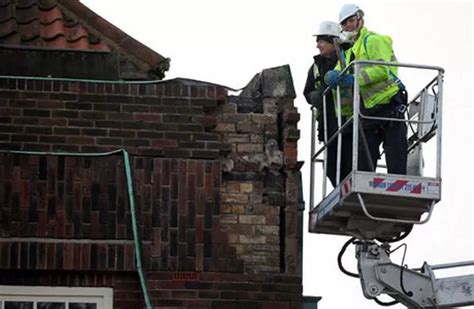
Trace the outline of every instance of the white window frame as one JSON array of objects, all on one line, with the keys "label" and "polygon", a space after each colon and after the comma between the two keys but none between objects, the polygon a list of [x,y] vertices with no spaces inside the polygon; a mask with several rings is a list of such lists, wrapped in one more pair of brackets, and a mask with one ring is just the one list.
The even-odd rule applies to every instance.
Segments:
[{"label": "white window frame", "polygon": [[36,308],[36,303],[44,301],[49,302],[64,302],[68,303],[73,302],[96,302],[98,309],[113,309],[113,288],[69,287],[22,286],[0,286],[0,301],[2,304],[1,308],[3,309],[3,302],[8,301],[31,301],[35,303],[34,308]]}]

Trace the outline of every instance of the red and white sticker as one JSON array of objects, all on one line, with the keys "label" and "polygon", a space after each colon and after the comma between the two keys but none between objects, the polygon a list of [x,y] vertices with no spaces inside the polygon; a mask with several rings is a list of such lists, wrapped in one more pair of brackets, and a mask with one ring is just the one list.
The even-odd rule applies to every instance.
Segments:
[{"label": "red and white sticker", "polygon": [[416,194],[422,194],[422,182],[411,182],[405,179],[387,180],[384,178],[378,177],[374,177],[373,180],[369,181],[369,187],[380,191],[393,192],[402,192]]},{"label": "red and white sticker", "polygon": [[342,184],[341,189],[341,197],[345,196],[346,195],[350,192],[352,185],[352,178],[350,178]]}]

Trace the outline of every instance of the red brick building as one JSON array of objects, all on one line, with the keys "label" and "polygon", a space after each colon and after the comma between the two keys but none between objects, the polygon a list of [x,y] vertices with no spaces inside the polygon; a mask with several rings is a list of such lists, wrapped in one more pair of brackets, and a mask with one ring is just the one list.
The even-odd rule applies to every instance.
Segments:
[{"label": "red brick building", "polygon": [[299,184],[301,164],[297,162],[298,114],[293,102],[295,96],[289,66],[264,70],[255,76],[239,96],[229,96],[227,87],[207,82],[184,79],[163,80],[170,60],[144,46],[91,11],[79,2],[71,0],[0,0],[0,308],[99,308],[142,308],[146,306],[177,308],[302,308],[302,211]]}]

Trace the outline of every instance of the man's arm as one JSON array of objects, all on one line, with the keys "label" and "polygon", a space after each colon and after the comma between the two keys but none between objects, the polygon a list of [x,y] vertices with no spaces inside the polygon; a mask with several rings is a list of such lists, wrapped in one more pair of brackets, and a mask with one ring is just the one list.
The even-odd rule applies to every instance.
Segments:
[{"label": "man's arm", "polygon": [[[391,62],[393,53],[392,46],[390,38],[379,35],[374,34],[367,37],[365,47],[368,60],[382,61],[387,62]],[[370,65],[364,67],[361,71],[361,73],[358,78],[358,81],[361,87],[362,86],[383,81],[390,79],[390,71],[388,66],[374,65]]]}]

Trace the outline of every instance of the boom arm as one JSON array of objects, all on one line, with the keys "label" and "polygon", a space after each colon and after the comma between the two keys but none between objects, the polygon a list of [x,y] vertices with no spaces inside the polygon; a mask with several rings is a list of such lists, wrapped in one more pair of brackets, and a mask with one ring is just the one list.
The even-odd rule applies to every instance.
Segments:
[{"label": "boom arm", "polygon": [[463,306],[474,305],[474,274],[436,279],[432,269],[449,268],[471,265],[474,265],[474,261],[457,263],[439,266],[431,266],[425,263],[420,271],[407,269],[401,266],[391,263],[389,256],[390,253],[388,245],[379,245],[371,241],[364,241],[357,243],[356,252],[359,274],[364,295],[366,298],[373,299],[381,294],[387,294],[396,300],[410,308],[451,308],[455,306]]}]

